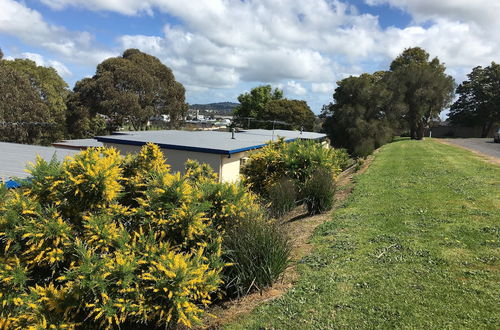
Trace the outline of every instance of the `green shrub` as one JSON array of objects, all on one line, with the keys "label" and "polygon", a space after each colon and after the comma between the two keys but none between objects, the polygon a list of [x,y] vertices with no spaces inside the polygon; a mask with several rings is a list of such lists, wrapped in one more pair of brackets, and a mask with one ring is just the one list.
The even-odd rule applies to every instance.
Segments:
[{"label": "green shrub", "polygon": [[282,178],[274,184],[269,187],[267,191],[267,194],[269,202],[269,212],[271,217],[279,218],[283,216],[290,211],[296,206],[297,194],[296,188],[294,183],[291,179]]},{"label": "green shrub", "polygon": [[[225,227],[231,228],[243,218],[251,217],[259,206],[255,201],[255,196],[240,186],[218,183],[213,176],[205,176],[206,180],[196,179],[189,173],[184,176],[170,173],[160,149],[153,145],[146,145],[138,154],[124,158],[113,149],[89,149],[61,163],[39,160],[31,167],[32,183],[17,190],[3,191],[0,203],[0,328],[112,328],[141,326],[148,327],[173,327],[179,324],[188,327],[199,323],[204,308],[219,291],[222,283],[221,274],[225,264],[222,258],[222,241]],[[231,207],[231,203],[239,203],[238,207]]]},{"label": "green shrub", "polygon": [[[305,202],[315,210],[319,208],[325,211],[328,207],[327,195],[333,193],[337,175],[352,163],[345,149],[336,149],[326,148],[322,145],[314,142],[301,140],[289,143],[281,140],[275,143],[270,143],[265,147],[251,154],[248,161],[242,169],[244,181],[258,194],[271,205],[271,213],[279,214],[291,205],[292,192],[288,197],[285,191],[279,191],[280,179],[287,178],[293,182],[297,198],[294,202]],[[321,183],[325,186],[320,188],[317,176],[321,176],[326,182]],[[317,188],[312,187],[317,184]],[[316,174],[320,172],[325,174]]]},{"label": "green shrub", "polygon": [[309,214],[315,214],[324,212],[329,210],[333,207],[336,184],[330,172],[320,169],[313,173],[313,174],[306,183],[303,190],[303,195]]},{"label": "green shrub", "polygon": [[[241,183],[218,183],[215,179],[217,178],[210,166],[191,161],[187,161],[186,166],[186,175],[199,189],[203,200],[209,201],[210,207],[205,211],[208,218],[213,219],[212,228],[223,234],[223,252],[222,259],[228,266],[223,269],[223,292],[230,296],[243,295],[253,290],[260,289],[270,286],[276,281],[286,268],[289,259],[290,245],[282,228],[276,223],[267,221],[266,214],[257,201],[257,196],[249,191],[247,186]],[[284,180],[281,185],[290,187],[295,197],[293,184],[288,180]],[[290,203],[295,203],[293,198]]]},{"label": "green shrub", "polygon": [[246,219],[226,232],[223,245],[224,255],[224,259],[232,265],[224,269],[223,277],[224,281],[224,288],[227,294],[233,296],[241,296],[255,290],[261,290],[272,285],[283,273],[289,264],[290,258],[291,244],[282,227],[274,221]]},{"label": "green shrub", "polygon": [[377,148],[375,139],[368,137],[356,144],[353,150],[354,154],[359,157],[366,157],[373,153],[373,151]]},{"label": "green shrub", "polygon": [[333,156],[337,166],[338,167],[342,170],[344,170],[348,168],[353,162],[353,160],[351,159],[347,150],[342,148],[343,149],[333,149]]},{"label": "green shrub", "polygon": [[267,188],[271,186],[284,177],[289,178],[294,181],[296,186],[300,191],[304,183],[317,168],[328,168],[333,174],[337,174],[342,170],[339,166],[334,149],[326,148],[319,144],[314,142],[301,140],[287,143],[282,139],[274,143],[270,142],[267,146],[256,151],[250,155],[248,160],[242,170],[242,174],[245,182],[250,185],[251,189],[262,196],[267,197]]}]

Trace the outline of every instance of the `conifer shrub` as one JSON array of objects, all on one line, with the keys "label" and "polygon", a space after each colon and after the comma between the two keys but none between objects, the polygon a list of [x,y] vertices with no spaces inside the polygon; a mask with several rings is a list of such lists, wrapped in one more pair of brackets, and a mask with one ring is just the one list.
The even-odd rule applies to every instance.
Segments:
[{"label": "conifer shrub", "polygon": [[241,186],[218,183],[215,175],[199,164],[189,163],[190,169],[183,175],[171,173],[158,146],[147,144],[137,155],[122,157],[115,149],[95,148],[88,149],[61,163],[39,159],[30,169],[32,176],[31,182],[19,189],[7,191],[1,188],[0,213],[0,316],[0,328],[93,328],[194,326],[199,323],[204,309],[217,294],[221,294],[222,273],[226,265],[222,248],[224,233],[242,220],[254,216],[253,209],[259,208],[254,195]]}]

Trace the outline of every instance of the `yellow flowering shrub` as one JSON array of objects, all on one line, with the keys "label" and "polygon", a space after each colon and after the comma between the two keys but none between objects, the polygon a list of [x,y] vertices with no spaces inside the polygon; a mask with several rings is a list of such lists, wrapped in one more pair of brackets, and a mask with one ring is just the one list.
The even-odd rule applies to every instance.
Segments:
[{"label": "yellow flowering shrub", "polygon": [[341,149],[326,148],[319,144],[312,141],[308,141],[300,140],[288,143],[281,139],[274,143],[271,142],[266,146],[250,154],[249,158],[242,170],[243,177],[255,192],[265,196],[268,188],[283,178],[292,179],[296,184],[300,191],[307,180],[311,177],[313,173],[319,169],[324,169],[332,174],[332,179],[335,179],[340,172],[347,167],[349,158],[346,152]]},{"label": "yellow flowering shrub", "polygon": [[169,166],[165,161],[165,157],[158,146],[149,143],[142,147],[138,154],[134,155],[128,154],[123,160],[122,166],[124,179],[122,181],[124,188],[122,192],[122,195],[119,200],[121,204],[130,205],[137,205],[136,200],[145,191],[146,183],[152,176],[169,172]]},{"label": "yellow flowering shrub", "polygon": [[201,164],[196,161],[188,159],[185,165],[185,177],[189,179],[192,183],[212,182],[216,182],[218,180],[218,176],[209,165],[205,163]]},{"label": "yellow flowering shrub", "polygon": [[206,166],[189,161],[186,174],[171,173],[163,155],[157,146],[148,143],[137,155],[122,157],[115,149],[95,148],[87,149],[60,164],[54,160],[47,162],[41,159],[31,166],[32,181],[19,189],[7,191],[0,187],[0,323],[0,329],[20,328],[27,329],[54,328],[114,328],[131,326],[170,327],[178,324],[189,327],[199,324],[205,308],[219,291],[222,284],[221,273],[225,265],[222,256],[222,239],[225,228],[258,207],[254,196],[241,186],[218,183],[216,175]]},{"label": "yellow flowering shrub", "polygon": [[299,140],[288,143],[281,139],[275,143],[271,142],[266,146],[251,153],[248,160],[242,170],[244,181],[255,192],[268,201],[272,213],[280,214],[285,209],[290,207],[287,195],[276,193],[282,183],[287,181],[293,183],[294,189],[290,189],[291,193],[296,194],[296,203],[305,203],[308,207],[316,205],[318,191],[310,188],[318,172],[324,173],[323,177],[325,185],[330,185],[334,191],[336,179],[339,173],[349,165],[349,158],[347,152],[341,149],[326,148],[321,144],[310,141]]}]

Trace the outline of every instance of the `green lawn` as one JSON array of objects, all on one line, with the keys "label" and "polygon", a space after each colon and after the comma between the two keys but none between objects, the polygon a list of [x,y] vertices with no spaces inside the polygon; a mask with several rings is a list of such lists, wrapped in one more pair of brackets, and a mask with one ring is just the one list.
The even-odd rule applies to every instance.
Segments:
[{"label": "green lawn", "polygon": [[317,249],[299,263],[301,277],[297,285],[281,298],[257,308],[252,314],[227,327],[237,329],[413,328],[470,328],[500,328],[500,166],[486,163],[467,151],[430,141],[405,141],[393,142],[382,148],[367,171],[357,177],[354,191],[343,207],[335,212],[332,220],[319,227],[313,238]]}]

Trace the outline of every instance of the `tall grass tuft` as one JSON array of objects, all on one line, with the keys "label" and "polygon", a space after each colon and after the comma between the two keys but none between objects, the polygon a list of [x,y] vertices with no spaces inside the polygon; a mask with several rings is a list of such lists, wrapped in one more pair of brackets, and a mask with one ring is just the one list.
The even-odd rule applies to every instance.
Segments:
[{"label": "tall grass tuft", "polygon": [[297,194],[297,190],[293,181],[286,178],[282,178],[272,185],[267,189],[267,193],[269,202],[269,213],[271,217],[277,218],[281,218],[290,211],[296,206]]},{"label": "tall grass tuft", "polygon": [[224,258],[232,265],[225,268],[223,274],[224,286],[227,296],[241,296],[253,291],[260,290],[270,286],[279,279],[287,267],[290,261],[291,244],[289,239],[283,229],[275,221],[247,219],[241,222],[236,226],[227,231],[226,236],[223,242]]},{"label": "tall grass tuft", "polygon": [[304,184],[303,194],[308,211],[310,215],[321,213],[329,210],[333,207],[335,191],[336,191],[336,184],[332,177],[332,174],[328,171],[320,169],[314,172],[308,181]]}]

